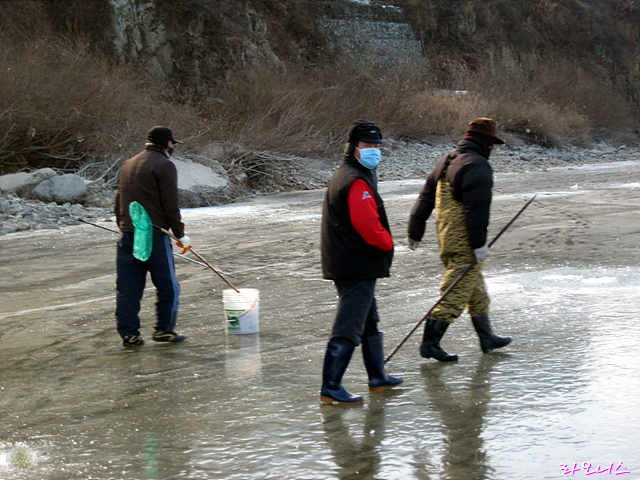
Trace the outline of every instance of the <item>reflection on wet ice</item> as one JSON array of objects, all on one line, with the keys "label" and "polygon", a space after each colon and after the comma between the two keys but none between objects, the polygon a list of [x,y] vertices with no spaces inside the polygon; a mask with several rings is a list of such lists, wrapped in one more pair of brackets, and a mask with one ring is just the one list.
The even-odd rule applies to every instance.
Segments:
[{"label": "reflection on wet ice", "polygon": [[[610,194],[631,189],[610,186],[611,172],[591,171],[556,186],[557,174],[542,176],[521,174],[499,178],[494,225],[502,225],[534,190],[549,190],[551,195],[538,202],[506,234],[487,265],[486,278],[492,301],[492,321],[497,331],[514,339],[508,349],[483,356],[467,315],[451,326],[443,342],[461,357],[457,365],[444,365],[418,357],[419,331],[393,359],[392,372],[406,378],[402,388],[380,394],[367,394],[366,371],[355,355],[345,383],[357,393],[365,393],[365,406],[350,408],[317,405],[327,327],[334,313],[335,291],[319,278],[318,219],[323,192],[268,198],[252,204],[188,211],[186,217],[206,257],[235,274],[234,284],[261,290],[260,334],[228,336],[222,306],[220,281],[193,264],[178,265],[182,292],[179,325],[190,338],[182,345],[157,345],[150,342],[137,351],[122,351],[113,323],[113,245],[79,227],[60,234],[49,232],[0,238],[4,257],[0,269],[2,339],[0,348],[0,479],[21,480],[27,477],[2,463],[10,446],[25,441],[42,459],[27,478],[58,480],[74,478],[167,480],[172,479],[350,479],[485,480],[562,478],[561,464],[624,465],[636,478],[640,469],[640,416],[637,399],[640,394],[640,270],[627,259],[637,260],[637,232],[627,225],[639,209],[635,197],[618,201]],[[440,268],[435,241],[417,253],[408,251],[399,237],[392,277],[380,283],[381,315],[388,351],[401,340],[436,299]],[[386,183],[383,194],[397,236],[402,230],[421,181],[403,186]],[[152,328],[154,295],[148,295],[142,311],[146,336]],[[255,235],[254,248],[237,248],[248,231]],[[614,230],[592,231],[593,222],[605,222]],[[567,193],[567,184],[581,187]]]},{"label": "reflection on wet ice", "polygon": [[226,375],[231,378],[246,377],[255,377],[257,381],[261,370],[261,364],[260,341],[259,334],[233,335],[227,334],[226,341],[225,360],[224,362]]},{"label": "reflection on wet ice", "polygon": [[[331,452],[331,462],[336,465],[335,472],[336,478],[374,478],[397,479],[409,478],[416,470],[424,472],[424,465],[413,456],[414,451],[411,449],[406,452],[412,458],[408,463],[385,454],[389,447],[394,448],[393,443],[399,432],[393,431],[387,437],[387,416],[394,414],[387,412],[389,403],[393,402],[393,398],[402,395],[401,389],[393,389],[380,394],[370,396],[368,404],[350,407],[325,405],[321,406],[323,437]],[[398,443],[395,448],[401,458],[402,446]]]},{"label": "reflection on wet ice", "polygon": [[422,364],[421,369],[421,376],[424,383],[431,410],[439,417],[443,439],[443,451],[441,461],[445,478],[476,478],[481,479],[489,477],[487,473],[491,470],[486,463],[487,457],[482,438],[484,418],[487,412],[487,405],[491,400],[491,372],[494,365],[508,358],[508,354],[496,351],[493,355],[482,355],[471,377],[458,380],[451,380],[451,365],[435,364]]}]

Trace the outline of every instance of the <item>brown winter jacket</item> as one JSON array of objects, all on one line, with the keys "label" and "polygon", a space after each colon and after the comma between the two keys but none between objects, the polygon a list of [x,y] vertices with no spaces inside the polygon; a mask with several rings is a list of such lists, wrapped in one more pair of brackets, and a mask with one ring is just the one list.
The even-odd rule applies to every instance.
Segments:
[{"label": "brown winter jacket", "polygon": [[[492,170],[487,158],[487,154],[481,146],[471,140],[462,140],[458,144],[456,149],[441,158],[434,169],[430,174],[411,212],[408,229],[408,234],[411,239],[421,241],[424,234],[426,222],[436,205],[436,196],[437,186],[440,180],[446,181],[450,188],[450,192],[454,201],[458,202],[464,215],[464,223],[469,244],[472,249],[480,248],[486,244],[492,196],[493,178]],[[448,222],[447,218],[438,218],[438,222]],[[440,245],[446,251],[447,245]],[[439,224],[439,231],[444,226]]]},{"label": "brown winter jacket", "polygon": [[115,213],[119,229],[123,232],[134,232],[134,227],[129,212],[129,204],[136,201],[142,205],[149,215],[154,225],[165,229],[171,229],[174,235],[178,238],[184,237],[184,225],[181,220],[177,181],[177,170],[175,166],[169,159],[169,155],[165,149],[155,144],[147,143],[143,151],[124,162],[120,175],[115,201]]}]

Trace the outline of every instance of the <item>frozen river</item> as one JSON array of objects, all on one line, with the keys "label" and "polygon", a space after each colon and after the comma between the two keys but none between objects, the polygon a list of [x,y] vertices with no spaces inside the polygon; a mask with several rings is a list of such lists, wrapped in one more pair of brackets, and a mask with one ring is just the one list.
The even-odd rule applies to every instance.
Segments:
[{"label": "frozen river", "polygon": [[[258,198],[248,203],[183,211],[194,249],[212,264],[232,274],[234,286],[260,289],[260,334],[227,335],[221,297],[226,285],[207,268],[176,259],[182,291],[178,331],[189,335],[185,344],[147,344],[136,350],[123,349],[114,325],[115,234],[86,225],[61,230],[18,233],[0,237],[0,479],[17,479],[426,479],[477,480],[591,478],[640,479],[640,161],[542,172],[496,175],[490,239],[496,234],[535,192],[540,196],[496,243],[484,267],[492,303],[493,330],[514,339],[506,349],[483,356],[467,314],[449,328],[442,346],[461,360],[445,365],[418,356],[421,328],[386,365],[391,373],[405,378],[401,389],[370,395],[360,353],[356,352],[343,382],[349,392],[366,396],[363,407],[321,406],[318,401],[322,359],[337,299],[332,284],[320,278],[319,237],[322,190]],[[387,353],[398,344],[435,302],[441,273],[433,221],[418,252],[408,251],[404,239],[409,211],[423,181],[384,182],[381,187],[397,246],[391,278],[379,282],[377,294]],[[25,444],[36,453],[36,462],[24,472],[9,468],[8,455],[17,444]],[[154,293],[148,288],[142,310],[143,335],[149,340],[154,322]]]}]

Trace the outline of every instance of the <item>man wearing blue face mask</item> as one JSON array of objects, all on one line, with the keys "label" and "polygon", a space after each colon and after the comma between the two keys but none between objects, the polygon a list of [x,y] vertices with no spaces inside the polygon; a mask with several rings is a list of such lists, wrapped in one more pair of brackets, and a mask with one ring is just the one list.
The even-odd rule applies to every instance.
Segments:
[{"label": "man wearing blue face mask", "polygon": [[377,279],[389,276],[393,255],[393,242],[382,200],[376,190],[375,169],[380,161],[380,147],[382,136],[377,126],[365,120],[358,120],[350,126],[343,161],[330,180],[324,202],[321,241],[323,277],[334,281],[339,298],[337,311],[324,359],[320,401],[330,403],[356,404],[364,401],[361,396],[352,395],[342,387],[342,379],[356,346],[362,344],[363,358],[368,375],[370,392],[377,392],[400,385],[404,380],[388,375],[384,368],[383,337],[377,326],[379,320],[374,292]]}]

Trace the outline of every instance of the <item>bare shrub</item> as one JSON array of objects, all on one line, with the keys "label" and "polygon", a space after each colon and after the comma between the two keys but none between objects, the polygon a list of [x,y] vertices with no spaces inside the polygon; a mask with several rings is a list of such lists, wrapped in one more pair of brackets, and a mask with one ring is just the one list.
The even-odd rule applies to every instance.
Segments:
[{"label": "bare shrub", "polygon": [[302,70],[263,67],[251,68],[233,74],[219,91],[216,98],[210,100],[204,108],[209,118],[213,134],[228,141],[259,149],[275,149],[289,153],[305,151],[318,152],[335,143],[338,132],[346,128],[346,122],[366,113],[365,102],[362,98],[353,103],[349,101],[357,96],[350,92],[355,82],[347,76],[330,82],[325,78],[327,72],[320,70],[309,73]]},{"label": "bare shrub", "polygon": [[443,136],[456,136],[463,132],[470,119],[484,115],[488,108],[487,103],[483,98],[465,91],[458,91],[443,89],[429,88],[402,99],[399,105],[398,114],[391,130],[401,136],[421,137],[430,135]]},{"label": "bare shrub", "polygon": [[468,84],[470,89],[484,98],[489,106],[487,113],[499,121],[503,128],[513,133],[522,134],[533,141],[549,145],[581,140],[602,131],[614,132],[630,128],[635,121],[629,104],[614,85],[604,83],[600,77],[587,71],[578,64],[556,56],[538,58],[535,64],[525,67],[519,64],[502,65],[498,63],[471,76]]},{"label": "bare shrub", "polygon": [[158,88],[144,84],[144,78],[132,73],[132,69],[112,66],[109,62],[91,55],[85,45],[72,42],[50,35],[17,45],[2,41],[0,59],[4,67],[0,75],[0,94],[2,101],[0,112],[0,170],[13,171],[26,167],[52,166],[64,170],[73,170],[92,156],[127,155],[144,143],[146,131],[155,124],[171,125],[182,135],[196,135],[199,127],[197,115],[188,108],[158,100],[160,93]]},{"label": "bare shrub", "polygon": [[380,125],[385,136],[404,136],[445,135],[453,131],[460,132],[477,111],[488,109],[480,97],[430,87],[420,70],[415,69],[380,75],[373,72],[342,65],[329,68],[316,68],[311,71],[299,69],[251,69],[235,74],[206,106],[212,135],[232,143],[244,145],[256,149],[272,149],[295,154],[323,154],[329,151],[337,151],[346,138],[347,125],[355,119],[366,118]]},{"label": "bare shrub", "polygon": [[605,75],[596,75],[585,70],[582,66],[564,59],[554,59],[539,66],[537,75],[539,86],[536,93],[550,103],[569,106],[574,108],[578,114],[586,117],[590,127],[596,130],[624,130],[633,123],[633,115],[630,104],[618,88],[609,81]]}]

